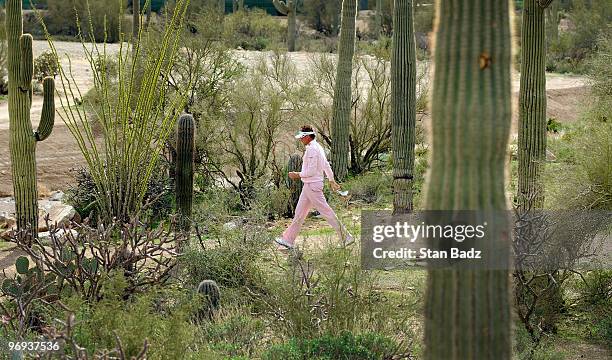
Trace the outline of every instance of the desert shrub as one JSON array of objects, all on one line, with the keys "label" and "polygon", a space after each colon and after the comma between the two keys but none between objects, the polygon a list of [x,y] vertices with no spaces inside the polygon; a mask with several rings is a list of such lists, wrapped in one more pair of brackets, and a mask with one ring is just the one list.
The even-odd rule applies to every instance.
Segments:
[{"label": "desert shrub", "polygon": [[609,31],[609,25],[612,20],[612,8],[607,0],[595,0],[591,1],[580,0],[572,2],[572,8],[568,14],[568,18],[571,24],[571,28],[566,31],[561,32],[557,40],[550,43],[548,50],[547,70],[561,72],[584,72],[588,69],[587,62],[597,49],[597,40],[603,32]]},{"label": "desert shrub", "polygon": [[375,171],[356,176],[346,181],[343,187],[348,190],[351,195],[351,201],[355,201],[362,202],[366,204],[374,204],[381,203],[389,199],[392,195],[392,176],[389,174]]},{"label": "desert shrub", "polygon": [[51,51],[45,51],[34,59],[34,79],[41,83],[45,77],[56,77],[59,73],[59,65],[58,60]]},{"label": "desert shrub", "polygon": [[[158,221],[163,219],[172,212],[173,199],[174,195],[170,192],[171,188],[170,180],[167,175],[167,171],[163,166],[159,165],[149,180],[147,186],[143,199],[143,205],[146,205],[145,213],[141,215],[154,221]],[[91,223],[96,223],[97,218],[101,215],[97,206],[100,196],[105,196],[100,194],[95,182],[88,170],[85,168],[76,168],[75,184],[69,187],[66,195],[68,203],[73,206],[82,218],[90,218]]]},{"label": "desert shrub", "polygon": [[241,11],[230,14],[225,17],[224,24],[224,37],[229,47],[236,48],[240,47],[245,50],[252,50],[261,51],[282,43],[283,36],[286,32],[286,28],[273,17],[261,9],[249,9],[246,11]]},{"label": "desert shrub", "polygon": [[[389,48],[381,41],[378,46],[370,47],[375,57],[365,56],[359,57],[354,61],[353,76],[353,86],[350,134],[349,133],[350,159],[349,172],[354,175],[362,173],[384,165],[383,155],[391,151],[391,135],[390,104],[388,100],[390,95]],[[331,127],[333,112],[333,98],[336,75],[336,61],[332,56],[321,55],[312,58],[310,65],[311,69],[309,76],[310,83],[316,93],[321,100],[311,104],[312,110],[306,114],[317,129],[324,143],[329,146],[333,140],[331,136]],[[427,99],[429,88],[429,67],[427,62],[420,62],[417,73],[417,121],[422,118],[427,106]],[[424,141],[424,134],[418,125],[417,143]]]},{"label": "desert shrub", "polygon": [[565,354],[554,349],[554,344],[550,341],[546,340],[535,346],[526,330],[521,326],[519,325],[514,327],[514,352],[517,360],[561,360],[565,359]]},{"label": "desert shrub", "polygon": [[307,24],[316,31],[328,36],[337,34],[339,29],[340,23],[341,1],[337,0],[329,1],[331,0],[304,0],[302,12],[302,17]]},{"label": "desert shrub", "polygon": [[583,300],[587,303],[593,305],[609,305],[612,300],[612,270],[604,269],[589,271],[584,277],[584,281],[578,283],[578,289]]},{"label": "desert shrub", "polygon": [[202,324],[202,341],[212,350],[227,357],[243,356],[246,358],[250,358],[257,353],[265,337],[265,333],[267,329],[263,320],[252,315],[250,307],[244,306],[232,306],[220,309],[213,321]]},{"label": "desert shrub", "polygon": [[75,38],[81,32],[88,38],[90,37],[98,42],[105,41],[111,43],[120,41],[120,26],[124,26],[123,16],[127,5],[127,0],[107,0],[85,1],[57,0],[48,0],[48,9],[44,17],[45,24],[49,32],[54,35],[74,36]]},{"label": "desert shrub", "polygon": [[286,343],[274,346],[265,352],[262,358],[266,360],[300,360],[304,359],[321,360],[329,360],[333,359],[342,360],[365,360],[388,359],[410,359],[410,352],[401,352],[401,346],[392,339],[384,335],[375,333],[370,333],[354,335],[352,332],[344,332],[337,336],[327,335],[312,339],[292,339]]},{"label": "desert shrub", "polygon": [[124,301],[123,294],[128,282],[119,272],[103,284],[103,299],[95,303],[84,302],[79,297],[72,297],[65,300],[68,308],[74,309],[75,321],[73,329],[75,341],[91,353],[100,349],[112,349],[117,345],[116,335],[120,340],[127,359],[138,354],[142,351],[145,338],[147,342],[147,359],[180,359],[188,357],[191,345],[196,341],[197,327],[188,320],[198,304],[194,302],[189,293],[176,288],[152,289],[135,297],[132,301]]},{"label": "desert shrub", "polygon": [[203,233],[202,243],[197,245],[193,244],[187,248],[179,260],[181,268],[185,273],[184,280],[188,287],[196,287],[199,282],[205,279],[213,280],[222,288],[234,288],[243,291],[245,287],[252,288],[260,288],[262,274],[257,262],[261,259],[261,251],[271,243],[268,235],[260,229],[241,224],[241,220],[237,220],[238,224],[234,223],[231,228],[219,229],[215,232]]}]

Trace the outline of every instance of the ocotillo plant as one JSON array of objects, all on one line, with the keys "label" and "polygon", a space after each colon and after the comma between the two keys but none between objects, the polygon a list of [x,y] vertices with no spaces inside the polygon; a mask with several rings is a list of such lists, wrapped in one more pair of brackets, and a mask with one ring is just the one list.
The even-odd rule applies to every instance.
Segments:
[{"label": "ocotillo plant", "polygon": [[198,313],[198,318],[201,320],[205,318],[209,320],[214,316],[214,312],[219,308],[220,298],[220,290],[218,286],[215,281],[211,280],[204,280],[199,284],[196,292],[204,297],[204,303],[202,309]]},{"label": "ocotillo plant", "polygon": [[[287,183],[290,193],[287,210],[286,216],[293,217],[295,213],[295,209],[297,205],[303,185],[301,179],[294,180],[287,177]],[[302,157],[297,154],[292,154],[289,159],[287,169],[288,172],[300,172],[302,165]]]},{"label": "ocotillo plant", "polygon": [[351,104],[351,91],[352,69],[355,43],[356,27],[355,27],[357,4],[357,0],[344,0],[342,7],[342,15],[339,46],[338,51],[338,60],[336,81],[335,85],[333,103],[333,116],[331,125],[332,139],[331,154],[332,168],[337,179],[343,180],[347,175],[349,160],[349,147]]},{"label": "ocotillo plant", "polygon": [[391,68],[391,115],[392,127],[393,163],[394,213],[398,214],[412,211],[413,205],[413,197],[412,193],[415,155],[416,107],[416,50],[413,20],[413,0],[395,0],[393,20],[393,38]]},{"label": "ocotillo plant", "polygon": [[547,125],[546,112],[546,90],[545,67],[546,62],[545,27],[545,10],[553,0],[525,0],[522,19],[521,42],[521,71],[519,97],[518,161],[518,188],[517,199],[519,210],[536,209],[542,207],[544,202],[543,186],[541,180],[546,153],[546,129]]},{"label": "ocotillo plant", "polygon": [[287,41],[288,51],[291,52],[295,51],[296,31],[296,22],[297,0],[273,0],[273,4],[277,10],[288,18],[288,26]]},{"label": "ocotillo plant", "polygon": [[176,183],[175,187],[177,212],[179,216],[179,228],[186,231],[190,229],[191,225],[191,220],[193,189],[193,174],[195,125],[193,117],[188,114],[182,114],[178,120],[176,136],[176,165],[175,178]]},{"label": "ocotillo plant", "polygon": [[[509,5],[508,0],[437,1],[437,24],[434,56],[435,68],[432,98],[432,155],[426,195],[426,210],[477,210],[481,215],[507,210],[504,188],[505,161],[511,122],[511,39]],[[425,359],[511,359],[511,322],[509,276],[505,263],[498,267],[482,269],[432,268],[428,270],[425,318]],[[510,247],[508,221],[497,219],[487,227],[486,238],[482,242],[489,257],[502,262]]]},{"label": "ocotillo plant", "polygon": [[22,0],[7,0],[6,5],[6,33],[8,44],[9,105],[10,131],[10,150],[12,165],[12,173],[13,187],[16,204],[17,230],[25,230],[32,236],[37,236],[38,220],[36,162],[36,142],[45,140],[51,133],[54,125],[55,113],[54,93],[55,87],[53,78],[48,77],[43,80],[44,98],[41,119],[37,130],[33,131],[30,116],[30,111],[32,104],[33,55],[32,50],[32,36],[28,34],[23,34],[22,19]]}]

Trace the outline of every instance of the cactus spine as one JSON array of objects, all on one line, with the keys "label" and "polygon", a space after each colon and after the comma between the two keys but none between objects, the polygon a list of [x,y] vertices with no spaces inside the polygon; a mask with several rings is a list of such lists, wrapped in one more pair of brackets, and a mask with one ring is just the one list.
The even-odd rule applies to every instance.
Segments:
[{"label": "cactus spine", "polygon": [[335,175],[338,180],[343,180],[347,176],[349,160],[349,142],[350,130],[351,98],[352,92],[351,87],[353,60],[355,43],[356,27],[355,27],[357,4],[357,0],[343,0],[342,7],[342,15],[338,55],[337,73],[333,101],[333,115],[331,127],[332,136],[331,153],[332,167]]},{"label": "cactus spine", "polygon": [[[435,69],[432,98],[432,155],[426,195],[426,210],[477,210],[491,212],[507,210],[504,192],[505,158],[511,123],[511,43],[509,7],[508,0],[437,1],[437,22],[435,49]],[[511,359],[511,318],[508,270],[439,268],[428,270],[425,318],[425,359]],[[497,221],[487,229],[486,249],[495,244],[495,251],[486,251],[498,260],[509,252],[508,221]]]},{"label": "cactus spine", "polygon": [[[293,217],[295,213],[295,209],[297,205],[303,185],[300,179],[295,180],[291,179],[287,175],[287,182],[290,194],[286,216],[289,217]],[[299,154],[294,154],[289,157],[287,172],[300,172],[302,165],[302,158]]]},{"label": "cactus spine", "polygon": [[395,0],[393,20],[394,27],[391,66],[391,97],[392,109],[391,113],[392,129],[393,160],[394,168],[393,174],[394,202],[394,213],[399,214],[413,211],[413,199],[412,192],[415,156],[416,102],[416,50],[413,21],[413,0]]},{"label": "cactus spine", "polygon": [[176,140],[176,156],[175,187],[177,212],[179,215],[179,225],[180,229],[187,231],[191,228],[191,220],[193,189],[193,173],[195,124],[192,116],[188,114],[184,114],[180,116],[177,127]]},{"label": "cactus spine", "polygon": [[215,281],[211,280],[204,280],[198,285],[197,292],[204,297],[204,303],[202,308],[199,312],[198,316],[200,320],[205,318],[209,320],[213,317],[215,311],[219,308],[220,298],[220,290],[218,286]]},{"label": "cactus spine", "polygon": [[9,103],[10,133],[10,150],[12,165],[12,173],[13,187],[16,204],[17,228],[28,232],[30,236],[37,236],[38,220],[36,163],[36,142],[45,140],[52,132],[55,116],[54,92],[55,86],[53,78],[48,77],[43,80],[44,98],[41,119],[37,130],[33,131],[30,116],[30,111],[32,103],[32,83],[33,69],[32,36],[28,34],[23,34],[22,17],[22,0],[7,0],[6,5],[6,34],[8,42]]},{"label": "cactus spine", "polygon": [[273,0],[273,4],[277,10],[288,18],[288,28],[287,41],[288,51],[291,52],[295,51],[296,33],[296,22],[297,0]]},{"label": "cactus spine", "polygon": [[545,30],[544,11],[553,0],[525,0],[522,21],[521,44],[521,72],[519,96],[518,165],[518,191],[517,198],[519,210],[542,208],[544,201],[543,187],[541,182],[542,172],[546,154],[546,90],[545,67]]}]

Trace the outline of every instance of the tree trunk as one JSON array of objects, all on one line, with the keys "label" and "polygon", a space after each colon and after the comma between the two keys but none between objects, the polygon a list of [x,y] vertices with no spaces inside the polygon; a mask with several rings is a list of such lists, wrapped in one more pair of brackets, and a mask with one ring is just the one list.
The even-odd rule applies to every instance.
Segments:
[{"label": "tree trunk", "polygon": [[519,104],[518,141],[518,190],[517,197],[518,207],[521,211],[542,208],[544,203],[544,191],[541,180],[546,153],[546,119],[545,32],[544,10],[553,0],[525,0],[522,19],[521,42],[521,74],[520,81]]},{"label": "tree trunk", "polygon": [[352,85],[351,83],[356,30],[355,25],[356,18],[357,0],[344,0],[342,7],[342,16],[338,54],[338,59],[337,72],[333,103],[333,115],[331,127],[332,139],[331,164],[335,175],[338,180],[342,180],[346,178],[349,164],[349,145]]},{"label": "tree trunk", "polygon": [[[437,23],[434,61],[436,65],[433,83],[432,104],[432,156],[426,196],[426,210],[476,210],[485,215],[506,209],[504,169],[511,122],[511,39],[509,5],[508,0],[449,0],[437,2]],[[510,244],[508,220],[498,219],[488,225],[485,238],[478,241],[501,267],[480,269],[430,268],[428,272],[425,318],[425,359],[511,359],[512,348],[509,273],[506,266]]]},{"label": "tree trunk", "polygon": [[413,13],[413,0],[395,0],[393,20],[393,42],[391,64],[391,116],[392,128],[393,162],[394,214],[410,213],[413,209],[413,196],[412,192],[413,184],[415,154],[416,108],[416,50],[414,34]]}]

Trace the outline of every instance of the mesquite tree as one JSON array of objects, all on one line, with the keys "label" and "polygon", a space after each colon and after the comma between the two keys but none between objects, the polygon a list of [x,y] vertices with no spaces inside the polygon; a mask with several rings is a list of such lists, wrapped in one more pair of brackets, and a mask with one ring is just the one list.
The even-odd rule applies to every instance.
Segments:
[{"label": "mesquite tree", "polygon": [[413,0],[395,0],[393,22],[394,27],[391,66],[391,98],[392,108],[391,112],[393,153],[393,163],[394,213],[403,213],[412,211],[413,205],[412,189],[414,172],[416,129],[416,55],[413,20]]},{"label": "mesquite tree", "polygon": [[522,18],[521,39],[521,69],[519,101],[518,150],[518,191],[517,196],[518,208],[522,210],[542,208],[544,201],[543,187],[541,181],[546,152],[546,88],[545,67],[546,63],[545,26],[545,9],[551,4],[552,0],[525,0]]},{"label": "mesquite tree", "polygon": [[6,33],[8,44],[9,105],[8,103],[10,126],[10,152],[12,164],[12,173],[13,187],[16,205],[16,213],[18,230],[26,230],[32,237],[37,237],[38,219],[36,157],[36,150],[37,142],[45,140],[51,133],[54,125],[55,113],[54,95],[55,85],[53,78],[48,77],[43,80],[44,98],[41,119],[37,130],[33,132],[30,114],[32,99],[33,57],[32,46],[32,36],[28,34],[23,34],[22,13],[22,0],[7,0],[6,5]]},{"label": "mesquite tree", "polygon": [[[450,0],[437,2],[438,16],[435,47],[435,70],[432,100],[432,157],[426,197],[426,208],[432,210],[477,210],[481,215],[506,210],[504,171],[506,152],[511,123],[511,39],[509,5],[507,0]],[[504,267],[481,269],[460,269],[454,268],[429,268],[427,284],[425,322],[426,359],[511,359],[511,319],[508,269]],[[510,247],[508,221],[500,220],[488,225],[486,240],[482,242],[487,254],[502,262]]]},{"label": "mesquite tree", "polygon": [[296,22],[297,0],[273,0],[273,3],[276,9],[282,14],[287,16],[288,22],[287,44],[289,53],[295,51],[296,31]]},{"label": "mesquite tree", "polygon": [[355,44],[356,26],[355,26],[357,6],[357,0],[344,0],[342,7],[342,15],[340,37],[338,52],[338,59],[337,74],[333,100],[333,114],[331,130],[332,134],[331,164],[335,175],[337,179],[342,180],[346,177],[349,163],[349,144],[351,100],[351,90],[352,68]]}]

